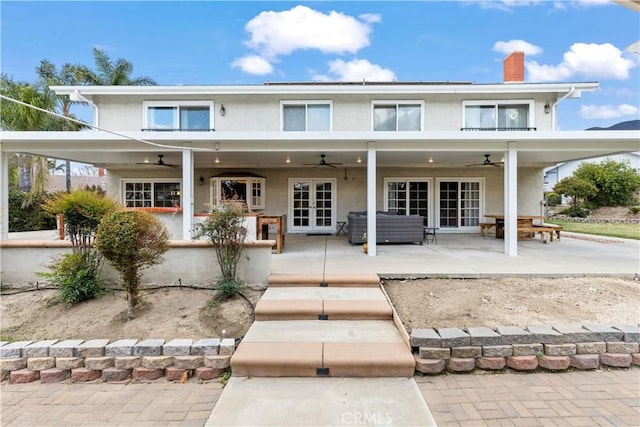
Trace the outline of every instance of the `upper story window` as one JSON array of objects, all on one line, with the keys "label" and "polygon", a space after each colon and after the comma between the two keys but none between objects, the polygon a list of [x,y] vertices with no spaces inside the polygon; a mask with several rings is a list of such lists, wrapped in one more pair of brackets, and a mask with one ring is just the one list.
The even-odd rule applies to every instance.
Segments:
[{"label": "upper story window", "polygon": [[331,115],[331,102],[327,101],[316,101],[312,102],[300,101],[287,101],[282,103],[282,131],[330,131],[332,126]]},{"label": "upper story window", "polygon": [[533,126],[533,101],[514,100],[506,102],[484,101],[463,101],[463,130],[535,130]]},{"label": "upper story window", "polygon": [[126,180],[123,183],[124,206],[129,207],[180,207],[180,182],[171,180]]},{"label": "upper story window", "polygon": [[207,101],[187,101],[173,102],[169,101],[167,102],[144,102],[144,130],[163,131],[208,131],[214,129],[213,122],[213,102]]},{"label": "upper story window", "polygon": [[386,102],[374,101],[373,106],[373,131],[422,131],[422,108],[423,104],[420,102]]}]

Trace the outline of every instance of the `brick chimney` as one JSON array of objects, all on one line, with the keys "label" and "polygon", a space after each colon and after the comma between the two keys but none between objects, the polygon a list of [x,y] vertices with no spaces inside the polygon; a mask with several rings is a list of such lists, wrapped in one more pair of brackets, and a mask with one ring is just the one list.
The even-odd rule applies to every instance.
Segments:
[{"label": "brick chimney", "polygon": [[524,83],[524,52],[519,51],[515,51],[505,58],[503,64],[503,83]]}]

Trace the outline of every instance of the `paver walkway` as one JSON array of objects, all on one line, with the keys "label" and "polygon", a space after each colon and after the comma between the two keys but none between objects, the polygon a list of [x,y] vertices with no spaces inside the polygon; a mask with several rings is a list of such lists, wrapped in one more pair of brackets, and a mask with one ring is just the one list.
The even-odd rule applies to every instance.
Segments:
[{"label": "paver walkway", "polygon": [[200,384],[193,382],[182,384],[167,382],[163,379],[156,382],[123,384],[105,383],[68,384],[64,383],[44,384],[37,382],[25,384],[9,384],[3,383],[0,387],[0,425],[4,427],[13,426],[165,426],[173,425],[186,426],[203,426],[210,414],[222,391],[222,384],[216,381]]},{"label": "paver walkway", "polygon": [[640,426],[640,368],[594,371],[578,371],[554,373],[490,373],[483,371],[465,375],[417,376],[416,381],[439,427],[450,426],[625,426],[633,427]]},{"label": "paver walkway", "polygon": [[[640,367],[627,370],[578,371],[555,373],[482,373],[416,377],[416,381],[439,427],[454,426],[640,426]],[[0,384],[0,426],[58,426],[69,425],[126,426],[204,426],[222,390],[219,382],[176,384],[160,380],[151,383],[121,384],[92,383],[88,384]],[[345,417],[345,425],[356,425],[353,418]]]}]

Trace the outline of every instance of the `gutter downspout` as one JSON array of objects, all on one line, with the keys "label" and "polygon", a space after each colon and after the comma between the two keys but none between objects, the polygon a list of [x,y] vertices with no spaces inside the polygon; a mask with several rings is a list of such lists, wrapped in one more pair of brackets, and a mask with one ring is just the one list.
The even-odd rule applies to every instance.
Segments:
[{"label": "gutter downspout", "polygon": [[575,92],[575,87],[571,87],[570,91],[568,92],[560,98],[555,101],[552,107],[552,130],[555,131],[557,130],[557,108],[558,104],[570,96]]},{"label": "gutter downspout", "polygon": [[88,104],[92,106],[93,110],[93,126],[99,126],[99,107],[90,100],[85,97],[76,89],[74,92],[69,95],[70,99],[75,102],[83,102]]}]

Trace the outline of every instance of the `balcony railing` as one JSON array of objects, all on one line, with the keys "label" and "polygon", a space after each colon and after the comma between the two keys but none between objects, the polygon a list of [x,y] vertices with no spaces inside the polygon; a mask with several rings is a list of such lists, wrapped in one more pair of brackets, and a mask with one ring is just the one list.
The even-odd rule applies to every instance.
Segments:
[{"label": "balcony railing", "polygon": [[510,128],[502,127],[464,127],[459,129],[462,131],[535,131],[538,129],[535,127],[508,127]]},{"label": "balcony railing", "polygon": [[140,131],[147,132],[196,132],[200,132],[215,131],[215,129],[177,129],[157,128],[144,128]]}]

